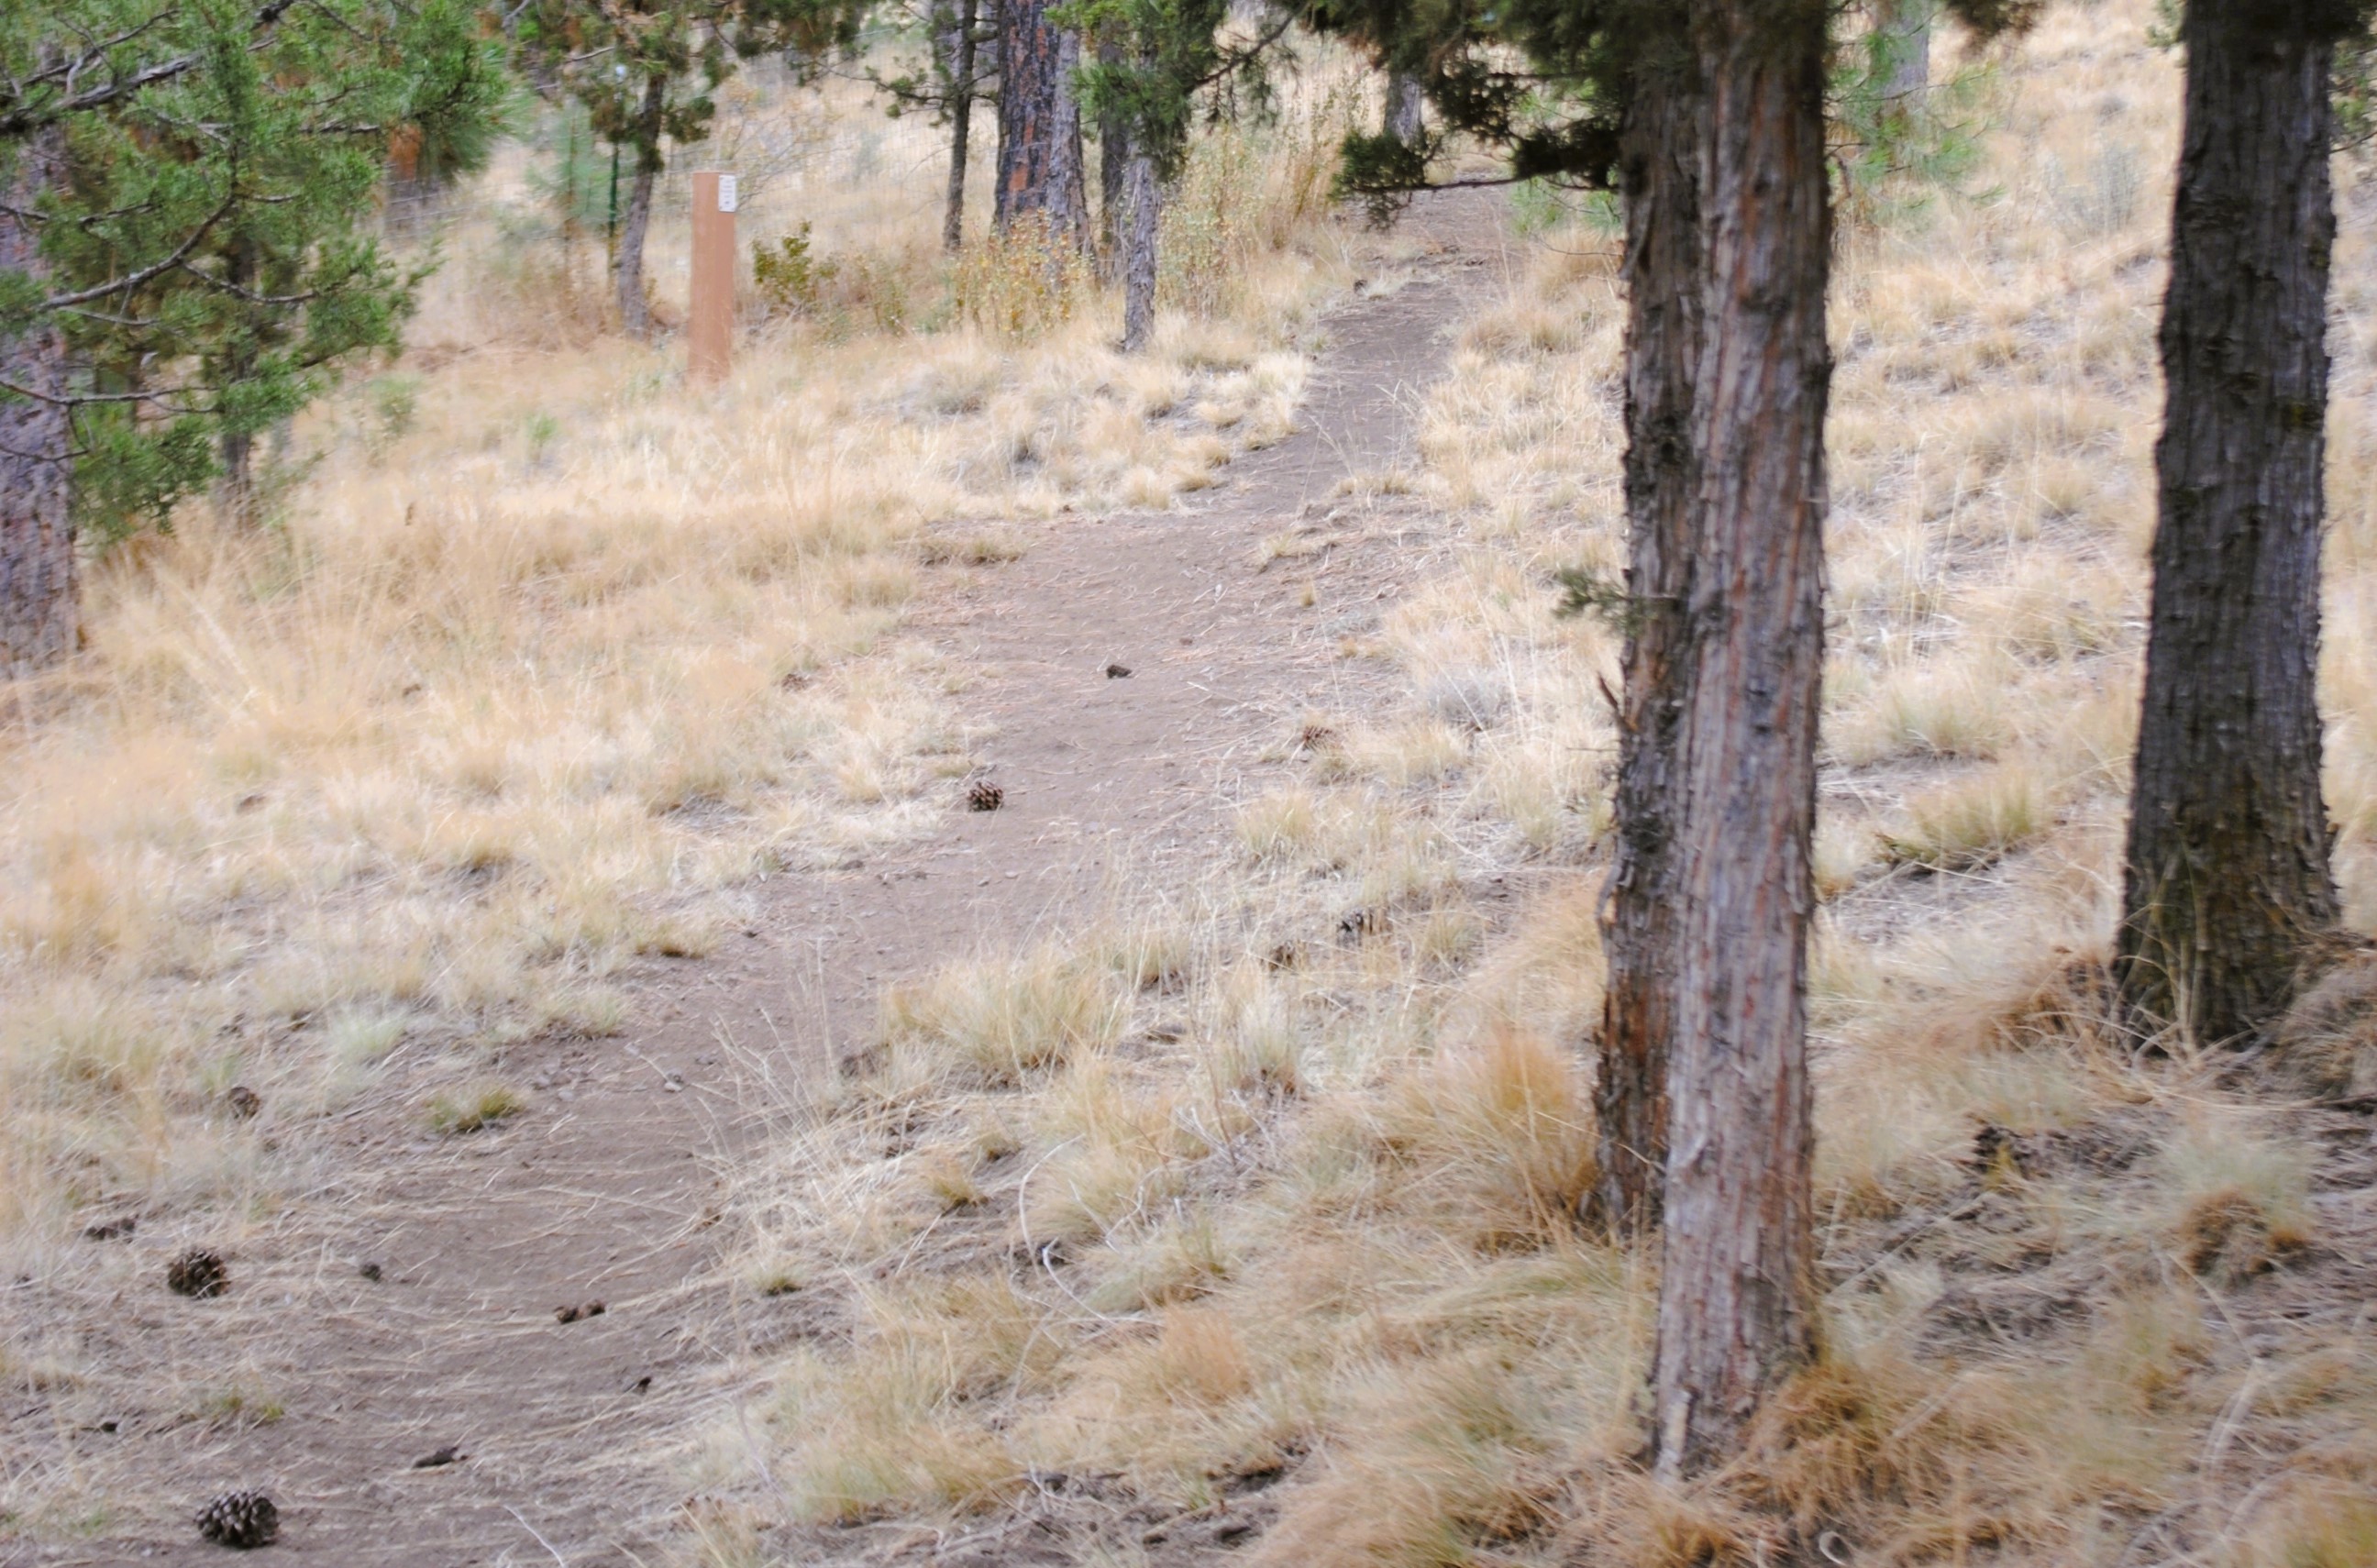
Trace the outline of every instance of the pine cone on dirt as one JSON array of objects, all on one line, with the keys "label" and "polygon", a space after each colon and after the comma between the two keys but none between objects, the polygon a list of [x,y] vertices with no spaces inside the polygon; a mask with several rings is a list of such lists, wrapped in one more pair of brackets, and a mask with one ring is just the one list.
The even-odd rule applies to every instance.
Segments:
[{"label": "pine cone on dirt", "polygon": [[975,781],[968,791],[967,801],[971,809],[984,812],[998,810],[1003,803],[1003,789],[998,785],[986,780]]},{"label": "pine cone on dirt", "polygon": [[269,1544],[277,1538],[279,1522],[277,1507],[268,1496],[259,1491],[239,1490],[219,1495],[198,1512],[195,1521],[203,1538],[216,1544],[236,1550],[251,1550]]},{"label": "pine cone on dirt", "polygon": [[221,1295],[227,1287],[228,1273],[225,1262],[220,1254],[205,1248],[191,1248],[172,1260],[167,1268],[166,1282],[173,1293],[191,1298],[210,1298]]}]

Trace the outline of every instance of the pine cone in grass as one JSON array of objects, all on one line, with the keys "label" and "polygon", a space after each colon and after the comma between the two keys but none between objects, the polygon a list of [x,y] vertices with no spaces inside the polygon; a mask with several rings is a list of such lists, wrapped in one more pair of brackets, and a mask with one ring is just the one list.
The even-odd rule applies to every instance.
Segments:
[{"label": "pine cone in grass", "polygon": [[269,1544],[277,1537],[279,1523],[277,1507],[269,1497],[259,1491],[241,1490],[220,1494],[196,1514],[196,1524],[205,1538],[219,1545],[237,1550],[251,1550]]},{"label": "pine cone in grass", "polygon": [[191,1298],[210,1298],[221,1295],[227,1287],[228,1273],[225,1262],[220,1254],[205,1248],[191,1248],[172,1260],[167,1268],[166,1282],[173,1293]]},{"label": "pine cone in grass", "polygon": [[967,799],[970,808],[976,811],[996,811],[1003,804],[1003,789],[998,785],[986,780],[978,780],[968,789]]}]

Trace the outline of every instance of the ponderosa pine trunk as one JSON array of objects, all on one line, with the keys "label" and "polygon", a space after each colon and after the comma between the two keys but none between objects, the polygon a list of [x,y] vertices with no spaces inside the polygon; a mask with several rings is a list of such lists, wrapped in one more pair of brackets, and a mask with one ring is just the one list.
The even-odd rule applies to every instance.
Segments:
[{"label": "ponderosa pine trunk", "polygon": [[1060,246],[1080,249],[1088,239],[1079,102],[1071,78],[1079,64],[1080,35],[1050,19],[1053,0],[1007,0],[1002,10],[1000,48],[999,138],[994,221],[1002,233],[1028,215],[1044,223],[1050,240]]},{"label": "ponderosa pine trunk", "polygon": [[[71,521],[71,426],[63,405],[35,398],[0,398],[0,678],[32,675],[74,652],[79,631],[76,551]],[[64,134],[53,129],[18,143],[0,223],[0,270],[28,275],[39,286],[47,276],[34,229],[7,214],[32,211],[42,190],[63,175]],[[44,316],[27,332],[0,340],[0,377],[46,399],[66,394],[66,344],[54,321]]]},{"label": "ponderosa pine trunk", "polygon": [[1761,1399],[1812,1353],[1811,1120],[1804,995],[1822,641],[1824,425],[1831,372],[1825,310],[1831,225],[1825,154],[1825,0],[1709,0],[1695,8],[1692,35],[1708,108],[1699,185],[1705,277],[1691,426],[1699,465],[1691,534],[1695,555],[1680,647],[1688,692],[1672,763],[1689,806],[1672,846],[1678,920],[1662,1271],[1654,1388],[1654,1437],[1661,1473],[1686,1476],[1730,1455]]},{"label": "ponderosa pine trunk", "polygon": [[1424,95],[1418,78],[1411,72],[1390,68],[1388,78],[1382,116],[1382,133],[1405,146],[1415,145],[1420,138],[1423,127]]},{"label": "ponderosa pine trunk", "polygon": [[2151,1022],[2178,1023],[2206,1044],[2247,1038],[2287,1003],[2306,937],[2333,926],[2339,911],[2330,868],[2331,831],[2322,794],[2322,731],[2316,699],[2328,362],[2326,308],[2335,228],[2330,181],[2332,32],[2304,16],[2315,6],[2197,3],[2184,7],[2184,120],[2160,347],[2167,389],[2145,680],[2133,785],[2118,960],[2123,996]]},{"label": "ponderosa pine trunk", "polygon": [[1127,161],[1125,198],[1129,208],[1129,230],[1124,266],[1125,321],[1122,347],[1127,353],[1142,351],[1152,337],[1154,322],[1162,191],[1153,159],[1142,149],[1133,144]]},{"label": "ponderosa pine trunk", "polygon": [[647,81],[635,133],[637,160],[627,206],[622,220],[615,267],[616,293],[623,329],[631,336],[641,340],[650,334],[650,316],[645,293],[643,259],[657,179],[663,166],[662,138],[666,81],[656,75]]},{"label": "ponderosa pine trunk", "polygon": [[1595,1093],[1600,1171],[1593,1200],[1602,1223],[1619,1235],[1649,1235],[1657,1229],[1666,1148],[1666,1080],[1678,982],[1673,843],[1685,808],[1675,753],[1690,675],[1684,610],[1692,581],[1696,486],[1692,389],[1699,364],[1704,269],[1699,226],[1699,162],[1704,107],[1681,25],[1642,44],[1621,130],[1619,178],[1626,227],[1625,489],[1630,546],[1613,859],[1601,916],[1607,968]]},{"label": "ponderosa pine trunk", "polygon": [[953,98],[950,104],[950,157],[942,236],[945,252],[955,253],[962,246],[965,197],[970,152],[971,113],[975,90],[974,78],[976,53],[977,0],[960,0],[949,75]]}]

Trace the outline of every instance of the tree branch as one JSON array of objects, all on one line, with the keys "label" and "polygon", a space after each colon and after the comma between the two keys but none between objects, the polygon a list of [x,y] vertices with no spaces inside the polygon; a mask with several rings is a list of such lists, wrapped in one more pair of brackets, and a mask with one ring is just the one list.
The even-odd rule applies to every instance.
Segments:
[{"label": "tree branch", "polygon": [[[20,102],[0,114],[0,139],[14,139],[78,114],[100,108],[188,73],[202,63],[203,55],[193,53],[158,63],[81,93],[74,93],[38,106]],[[269,0],[257,13],[255,27],[259,33],[272,28],[295,0]],[[48,79],[67,80],[92,63],[95,56],[86,53],[70,70],[58,66],[31,79],[35,84]]]}]

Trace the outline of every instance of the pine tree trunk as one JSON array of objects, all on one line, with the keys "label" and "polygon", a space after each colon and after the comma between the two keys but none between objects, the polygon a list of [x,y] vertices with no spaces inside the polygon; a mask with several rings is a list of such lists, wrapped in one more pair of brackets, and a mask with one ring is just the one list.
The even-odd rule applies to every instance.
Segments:
[{"label": "pine tree trunk", "polygon": [[[234,526],[248,527],[256,523],[257,508],[253,469],[254,433],[245,429],[226,427],[220,435],[218,445],[220,477],[218,483],[219,505],[221,516]],[[244,239],[233,244],[228,259],[227,277],[234,287],[253,292],[257,273],[253,243]],[[244,335],[234,334],[230,353],[221,364],[226,384],[245,382],[254,372],[253,346]]]},{"label": "pine tree trunk", "polygon": [[1127,161],[1126,196],[1129,206],[1129,232],[1124,273],[1125,295],[1125,325],[1122,347],[1127,353],[1142,351],[1152,337],[1154,322],[1162,191],[1153,158],[1134,146]]},{"label": "pine tree trunk", "polygon": [[1627,449],[1624,473],[1630,537],[1628,625],[1615,803],[1615,847],[1602,918],[1607,972],[1595,1093],[1600,1175],[1593,1199],[1604,1224],[1619,1235],[1651,1234],[1657,1228],[1666,1144],[1666,1080],[1678,974],[1673,844],[1685,808],[1675,756],[1679,724],[1688,701],[1685,604],[1691,584],[1697,476],[1691,422],[1693,378],[1698,369],[1704,270],[1699,227],[1699,166],[1704,107],[1679,27],[1671,37],[1647,42],[1622,129],[1619,174],[1626,224],[1626,277],[1629,313],[1625,359]]},{"label": "pine tree trunk", "polygon": [[1888,40],[1892,74],[1885,93],[1894,101],[1918,100],[1929,88],[1930,74],[1930,46],[1935,0],[1879,0],[1875,27]]},{"label": "pine tree trunk", "polygon": [[1822,0],[1706,0],[1692,28],[1709,118],[1700,183],[1706,278],[1692,427],[1700,462],[1682,648],[1688,694],[1672,763],[1690,808],[1674,840],[1678,971],[1669,1079],[1669,1137],[1654,1404],[1659,1469],[1669,1476],[1694,1473],[1730,1454],[1761,1398],[1811,1355],[1813,1236],[1804,987],[1822,634],[1823,429],[1831,370],[1824,319],[1830,235],[1824,118],[1826,8]]},{"label": "pine tree trunk", "polygon": [[1057,26],[1048,18],[1053,0],[1006,0],[1002,14],[999,139],[994,221],[1002,233],[1026,215],[1038,217],[1053,244],[1079,250],[1088,240],[1079,103],[1071,80],[1081,53],[1079,33]]},{"label": "pine tree trunk", "polygon": [[1388,78],[1382,118],[1382,133],[1407,147],[1416,143],[1422,135],[1424,95],[1417,77],[1407,71],[1391,68]]},{"label": "pine tree trunk", "polygon": [[942,238],[945,251],[955,253],[962,245],[965,194],[970,151],[971,112],[973,103],[976,43],[977,0],[961,0],[950,76],[950,161]]},{"label": "pine tree trunk", "polygon": [[2331,832],[2321,791],[2322,730],[2316,701],[2327,377],[2326,306],[2335,230],[2330,177],[2332,42],[2291,11],[2286,19],[2239,20],[2230,7],[2197,3],[2185,7],[2185,116],[2160,348],[2167,389],[2146,670],[2129,834],[2119,964],[2124,997],[2151,1020],[2178,1023],[2204,1043],[2247,1038],[2286,1004],[2304,938],[2334,924],[2339,910],[2330,869]]},{"label": "pine tree trunk", "polygon": [[[1098,135],[1100,171],[1099,245],[1102,280],[1111,284],[1124,267],[1131,216],[1128,186],[1129,175],[1129,139],[1127,117],[1110,106],[1099,115]],[[1119,66],[1125,57],[1120,43],[1110,40],[1100,42],[1098,55],[1101,66]]]},{"label": "pine tree trunk", "polygon": [[656,76],[648,80],[636,132],[637,164],[631,183],[629,200],[621,225],[615,267],[617,297],[623,329],[631,336],[641,340],[650,334],[650,317],[645,293],[643,257],[657,179],[663,166],[662,141],[665,80]]},{"label": "pine tree trunk", "polygon": [[[79,631],[76,551],[71,524],[71,431],[66,411],[57,404],[21,398],[0,399],[0,679],[31,675],[75,652]],[[66,345],[54,324],[43,317],[30,331],[0,341],[0,377],[54,399],[66,391]],[[17,211],[30,211],[47,183],[63,175],[64,135],[53,129],[19,142],[6,206]],[[0,270],[26,274],[39,286],[47,278],[33,230],[0,212]]]}]

